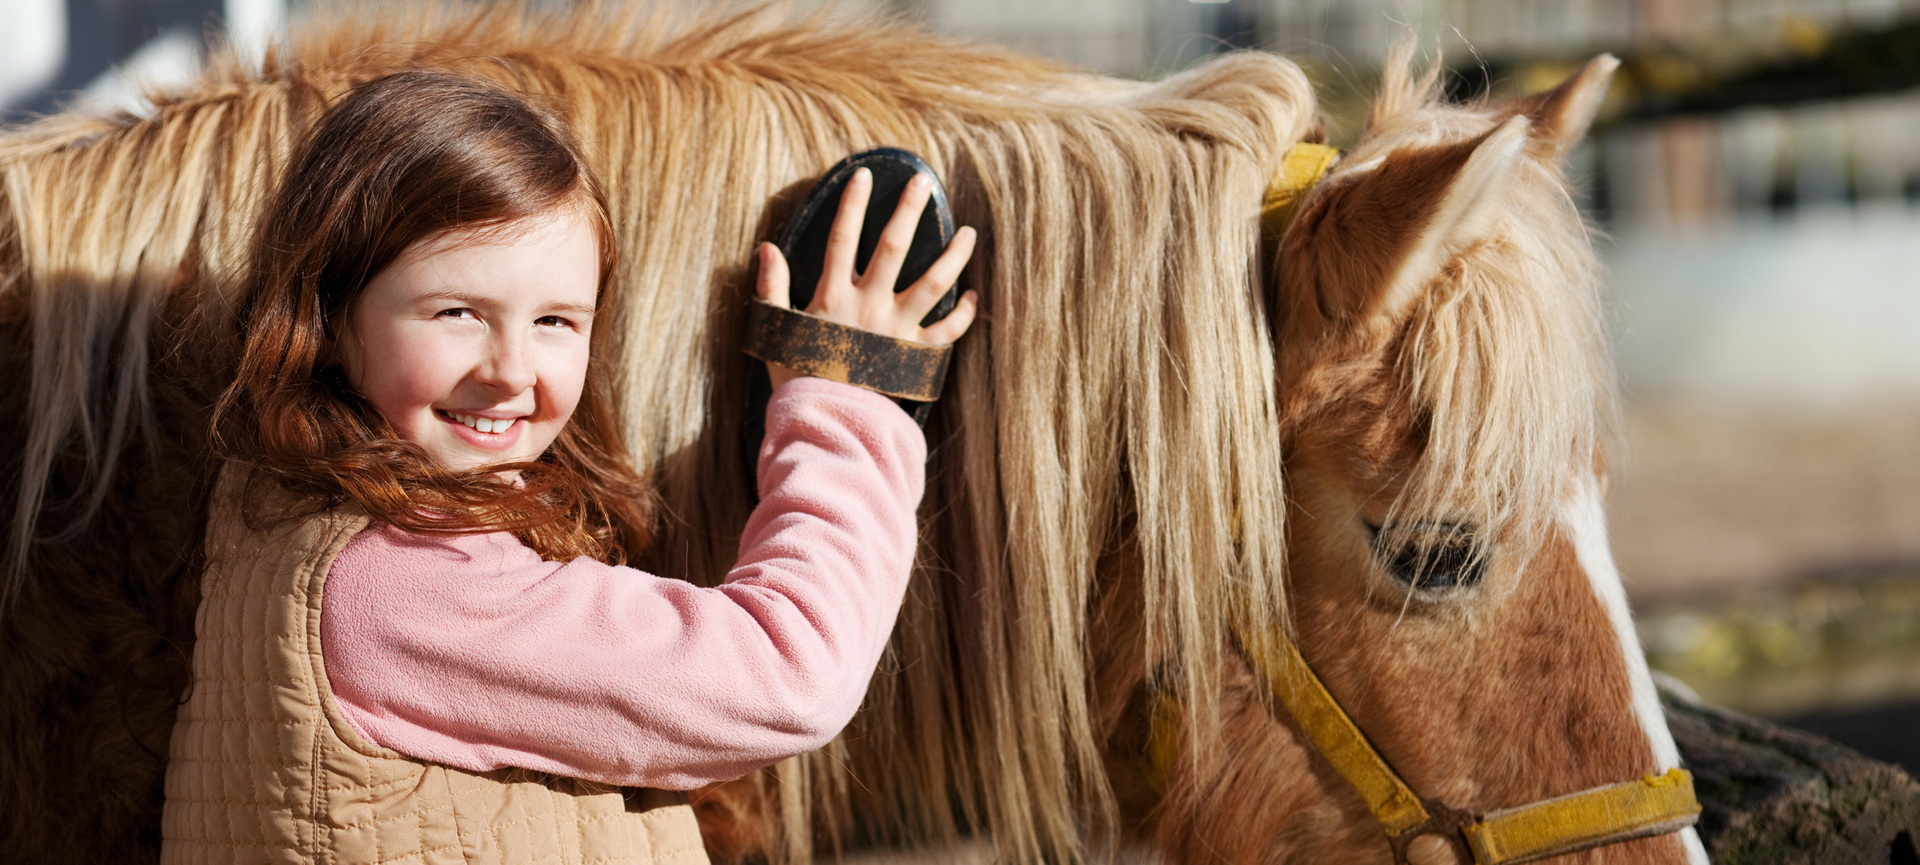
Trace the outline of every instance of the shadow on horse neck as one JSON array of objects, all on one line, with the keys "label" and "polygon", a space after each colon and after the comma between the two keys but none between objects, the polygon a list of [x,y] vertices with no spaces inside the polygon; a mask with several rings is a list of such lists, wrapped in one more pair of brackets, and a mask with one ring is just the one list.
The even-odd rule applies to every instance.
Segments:
[{"label": "shadow on horse neck", "polygon": [[[1614,400],[1596,300],[1597,263],[1560,163],[1591,121],[1616,63],[1604,56],[1554,91],[1505,104],[1443,105],[1432,73],[1416,81],[1405,49],[1395,55],[1361,141],[1303,202],[1281,241],[1272,289],[1288,499],[1288,593],[1293,634],[1303,654],[1374,746],[1420,796],[1481,814],[1663,772],[1678,762],[1636,640],[1604,536],[1602,451]],[[1211,775],[1177,774],[1153,812],[1155,846],[1179,862],[1391,862],[1382,827],[1290,719],[1277,720],[1242,657],[1235,657],[1224,750],[1237,758]],[[1706,861],[1690,829],[1587,850],[1555,861],[1636,863]],[[1453,852],[1431,835],[1414,841],[1412,861],[1453,862]]]}]

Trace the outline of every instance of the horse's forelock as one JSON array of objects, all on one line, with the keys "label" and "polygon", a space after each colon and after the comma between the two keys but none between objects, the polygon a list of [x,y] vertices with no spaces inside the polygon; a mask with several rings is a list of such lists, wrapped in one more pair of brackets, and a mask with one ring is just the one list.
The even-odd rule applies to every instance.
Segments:
[{"label": "horse's forelock", "polygon": [[[1422,518],[1465,518],[1499,532],[1515,551],[1531,549],[1542,540],[1578,476],[1590,473],[1596,449],[1607,442],[1613,429],[1616,396],[1599,302],[1599,266],[1592,249],[1592,231],[1578,210],[1562,167],[1531,152],[1522,157],[1493,207],[1494,217],[1432,279],[1410,307],[1398,364],[1425,438],[1425,447],[1394,512]],[[1447,105],[1431,82],[1418,85],[1404,67],[1387,75],[1402,86],[1401,100],[1386,109],[1376,106],[1375,128],[1386,133],[1368,143],[1368,153],[1462,141],[1483,133],[1505,118],[1498,106]]]}]

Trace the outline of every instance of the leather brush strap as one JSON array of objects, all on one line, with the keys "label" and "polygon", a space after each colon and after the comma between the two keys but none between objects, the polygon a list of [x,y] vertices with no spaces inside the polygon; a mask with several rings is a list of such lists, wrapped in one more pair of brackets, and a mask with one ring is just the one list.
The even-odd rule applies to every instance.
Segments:
[{"label": "leather brush strap", "polygon": [[778,363],[803,374],[838,381],[894,397],[929,402],[936,400],[942,388],[951,354],[951,345],[933,345],[898,339],[844,325],[756,300],[751,306],[744,353],[761,360]]}]

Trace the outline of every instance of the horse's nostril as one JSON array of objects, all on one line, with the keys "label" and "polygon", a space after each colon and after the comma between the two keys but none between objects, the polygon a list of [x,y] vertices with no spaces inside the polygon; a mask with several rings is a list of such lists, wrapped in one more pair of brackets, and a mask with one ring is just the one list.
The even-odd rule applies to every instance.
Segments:
[{"label": "horse's nostril", "polygon": [[1412,588],[1439,590],[1471,586],[1480,580],[1484,572],[1486,553],[1469,527],[1457,523],[1417,521],[1380,526],[1368,524],[1372,553],[1381,566],[1395,580]]}]

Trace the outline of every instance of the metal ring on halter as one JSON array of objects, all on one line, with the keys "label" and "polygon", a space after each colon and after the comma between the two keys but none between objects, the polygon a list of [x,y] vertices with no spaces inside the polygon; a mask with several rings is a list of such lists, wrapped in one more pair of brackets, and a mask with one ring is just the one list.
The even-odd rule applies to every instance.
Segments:
[{"label": "metal ring on halter", "polygon": [[1395,865],[1410,865],[1409,855],[1411,842],[1417,837],[1427,835],[1439,836],[1451,846],[1456,857],[1456,862],[1469,865],[1477,860],[1462,830],[1479,822],[1479,816],[1470,812],[1453,809],[1436,800],[1424,799],[1422,803],[1429,815],[1426,821],[1389,838]]}]

